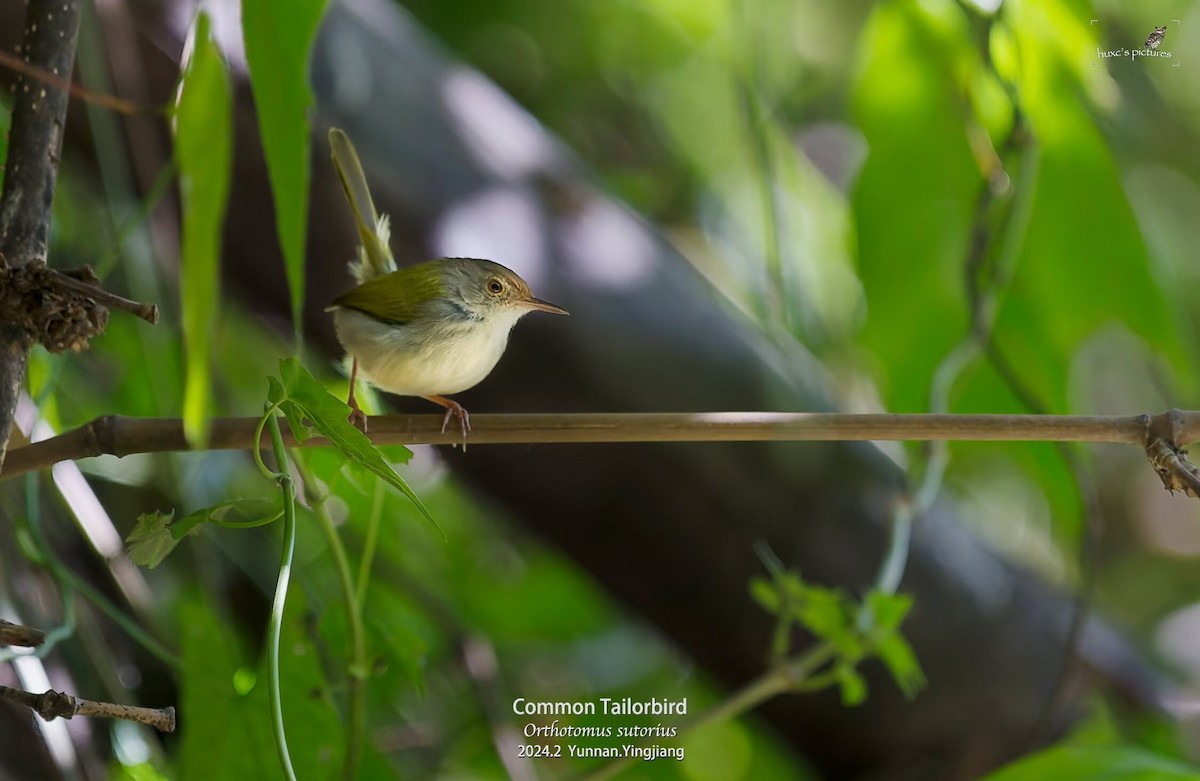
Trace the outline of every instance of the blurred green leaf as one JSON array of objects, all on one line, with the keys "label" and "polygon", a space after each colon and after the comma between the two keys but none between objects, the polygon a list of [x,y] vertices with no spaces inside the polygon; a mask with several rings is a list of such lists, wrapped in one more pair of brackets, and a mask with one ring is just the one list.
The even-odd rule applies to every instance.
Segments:
[{"label": "blurred green leaf", "polygon": [[1093,781],[1168,781],[1172,779],[1200,779],[1200,769],[1137,747],[1119,746],[1089,747],[1064,746],[1052,748],[1019,761],[986,777],[986,781],[1061,781],[1065,779],[1089,779]]},{"label": "blurred green leaf", "polygon": [[[295,435],[300,442],[306,437],[303,420],[309,423],[348,457],[401,491],[418,509],[425,518],[440,532],[440,527],[413,491],[384,458],[366,435],[349,422],[350,407],[324,389],[300,363],[295,357],[280,360],[281,383],[270,377],[268,397],[271,403],[276,404],[283,410]],[[404,449],[404,453],[410,457],[412,452]]]},{"label": "blurred green leaf", "polygon": [[199,13],[191,33],[191,52],[180,87],[175,114],[175,155],[179,170],[183,220],[180,288],[186,353],[186,383],[184,401],[184,430],[190,444],[198,449],[207,442],[211,401],[210,392],[211,341],[218,310],[220,244],[231,175],[232,151],[232,93],[227,72],[215,42],[211,39],[208,15]]},{"label": "blurred green leaf", "polygon": [[305,288],[305,255],[310,167],[309,140],[309,112],[314,100],[308,81],[310,55],[317,29],[329,0],[255,0],[242,4],[243,35],[259,125],[274,199],[276,226],[285,261],[296,340],[300,343],[302,323],[301,317]]},{"label": "blurred green leaf", "polygon": [[182,727],[179,769],[181,781],[208,781],[215,778],[274,779],[282,777],[275,757],[265,699],[259,702],[234,690],[234,680],[240,666],[241,653],[232,627],[218,616],[204,599],[194,596],[179,603],[179,624],[182,634],[183,666],[179,709]]},{"label": "blurred green leaf", "polygon": [[866,681],[857,671],[852,664],[842,663],[835,668],[835,677],[838,684],[843,705],[850,707],[858,705],[865,701],[868,691]]},{"label": "blurred green leaf", "polygon": [[874,640],[874,651],[889,670],[898,687],[907,698],[912,699],[926,683],[925,676],[910,645],[898,632],[892,631]]},{"label": "blurred green leaf", "polygon": [[[246,670],[246,651],[238,645],[232,624],[220,618],[206,600],[194,597],[182,603],[179,622],[183,630],[184,669],[181,720],[186,718],[180,767],[183,779],[281,779],[271,732],[264,660],[255,663],[257,686]],[[282,628],[280,665],[283,711],[293,763],[315,778],[330,778],[341,759],[344,732],[320,663],[316,646],[304,630],[307,624],[304,594],[298,589],[290,594]]]},{"label": "blurred green leaf", "polygon": [[880,365],[884,405],[895,412],[926,411],[931,375],[942,358],[963,335],[969,321],[962,290],[972,211],[983,182],[971,150],[965,125],[967,116],[956,74],[978,72],[978,59],[971,54],[966,14],[947,1],[924,4],[877,4],[862,36],[861,50],[865,56],[854,97],[854,113],[870,151],[853,193],[858,239],[859,274],[866,294],[868,314],[860,338]]},{"label": "blurred green leaf", "polygon": [[175,512],[163,513],[157,511],[139,515],[136,526],[125,539],[129,558],[135,565],[152,568],[156,567],[173,549],[179,540],[168,529]]},{"label": "blurred green leaf", "polygon": [[140,515],[136,526],[126,539],[129,557],[136,565],[154,568],[165,558],[184,537],[198,530],[201,525],[207,522],[231,528],[249,528],[273,522],[282,516],[277,497],[247,497],[224,502],[192,512],[177,521],[173,521],[174,511],[165,514],[158,512]]},{"label": "blurred green leaf", "polygon": [[873,625],[878,629],[886,631],[896,631],[911,609],[913,601],[911,596],[904,594],[894,594],[873,590],[868,595],[866,601],[867,607],[871,613]]}]

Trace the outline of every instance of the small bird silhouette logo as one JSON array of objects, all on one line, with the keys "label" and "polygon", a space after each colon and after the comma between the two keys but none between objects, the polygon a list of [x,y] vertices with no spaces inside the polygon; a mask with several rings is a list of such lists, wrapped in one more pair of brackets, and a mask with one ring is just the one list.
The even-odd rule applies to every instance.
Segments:
[{"label": "small bird silhouette logo", "polygon": [[1152,50],[1157,50],[1165,36],[1166,26],[1156,26],[1153,32],[1148,37],[1145,42],[1145,47]]}]

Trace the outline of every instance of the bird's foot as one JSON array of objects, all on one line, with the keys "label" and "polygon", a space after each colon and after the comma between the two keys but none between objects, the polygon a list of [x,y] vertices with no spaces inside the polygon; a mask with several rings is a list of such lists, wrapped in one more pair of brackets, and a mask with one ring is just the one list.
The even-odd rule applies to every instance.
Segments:
[{"label": "bird's foot", "polygon": [[469,414],[463,406],[452,400],[441,396],[429,396],[428,399],[446,408],[441,430],[444,434],[452,419],[458,418],[463,439],[462,446],[465,453],[467,435],[471,428],[469,418]]},{"label": "bird's foot", "polygon": [[348,421],[366,435],[368,428],[368,421],[367,416],[361,409],[354,398],[352,397],[347,401],[352,411],[348,417]]}]

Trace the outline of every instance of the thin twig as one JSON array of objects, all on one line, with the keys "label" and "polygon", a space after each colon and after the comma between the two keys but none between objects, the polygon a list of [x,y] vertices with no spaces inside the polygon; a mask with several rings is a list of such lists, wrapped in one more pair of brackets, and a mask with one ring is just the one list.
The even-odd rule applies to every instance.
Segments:
[{"label": "thin twig", "polygon": [[59,717],[69,719],[77,715],[82,716],[123,719],[149,725],[163,732],[173,732],[175,728],[175,709],[171,707],[156,709],[83,699],[52,690],[37,694],[0,685],[0,697],[30,708],[48,721]]},{"label": "thin twig", "polygon": [[159,317],[159,311],[157,305],[133,301],[105,290],[99,286],[73,276],[51,270],[52,274],[51,279],[54,285],[88,297],[100,304],[113,309],[119,309],[129,312],[151,324],[157,324]]},{"label": "thin twig", "polygon": [[[1102,416],[975,414],[877,414],[737,412],[692,413],[479,414],[472,416],[471,445],[503,444],[759,441],[970,440],[1001,441],[1073,441],[1145,445],[1150,415]],[[62,435],[11,450],[0,477],[8,478],[62,461],[104,455],[190,451],[180,419],[103,416]],[[462,440],[458,432],[441,432],[441,415],[385,415],[370,418],[369,429],[374,444],[454,444]],[[214,418],[208,450],[251,450],[258,418]],[[1200,412],[1180,411],[1179,447],[1200,438]],[[305,446],[325,446],[329,443],[318,436],[305,441]],[[289,432],[284,435],[288,447],[295,444]]]},{"label": "thin twig", "polygon": [[66,91],[72,96],[89,103],[107,108],[122,114],[131,115],[164,114],[167,108],[147,106],[122,98],[93,91],[65,79],[46,69],[25,61],[15,54],[0,49],[0,65],[13,71],[53,88]]}]

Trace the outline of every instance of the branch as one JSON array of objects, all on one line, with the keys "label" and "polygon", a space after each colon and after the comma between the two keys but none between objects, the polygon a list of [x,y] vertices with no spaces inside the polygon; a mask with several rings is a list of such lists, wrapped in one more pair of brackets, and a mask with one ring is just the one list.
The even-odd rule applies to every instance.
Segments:
[{"label": "branch", "polygon": [[[469,444],[596,443],[751,441],[951,440],[1103,442],[1146,446],[1150,415],[1121,416],[790,413],[762,412],[711,412],[699,413],[486,414],[473,416]],[[6,478],[47,467],[57,462],[97,456],[189,451],[181,420],[103,416],[61,435],[12,450],[0,476]],[[458,432],[441,432],[442,415],[389,415],[370,418],[369,431],[374,444],[461,444]],[[208,450],[251,449],[258,418],[214,418]],[[1172,411],[1179,416],[1181,444],[1200,438],[1200,412]],[[327,446],[328,440],[312,436],[304,446]],[[289,432],[284,436],[288,446],[296,446]]]},{"label": "branch", "polygon": [[[18,269],[36,260],[45,260],[53,197],[68,100],[67,92],[54,86],[30,82],[19,76],[13,90],[13,103],[3,190],[0,194],[0,269]],[[27,0],[21,51],[24,60],[33,66],[65,78],[71,75],[81,10],[81,0]],[[2,468],[18,399],[34,337],[8,312],[0,312],[0,464]]]},{"label": "branch", "polygon": [[10,646],[31,647],[41,646],[45,640],[45,632],[35,628],[13,623],[6,620],[0,619],[0,645]]},{"label": "branch", "polygon": [[0,685],[0,698],[8,700],[31,708],[47,721],[60,717],[69,719],[77,715],[124,719],[152,726],[163,732],[173,732],[175,728],[175,709],[171,707],[156,709],[87,700],[52,690],[40,694],[36,694]]},{"label": "branch", "polygon": [[111,95],[95,92],[57,75],[51,71],[28,62],[9,52],[0,50],[0,65],[22,75],[59,90],[66,90],[70,95],[92,104],[107,108],[119,113],[128,115],[151,114],[166,114],[166,107],[148,106]]}]

